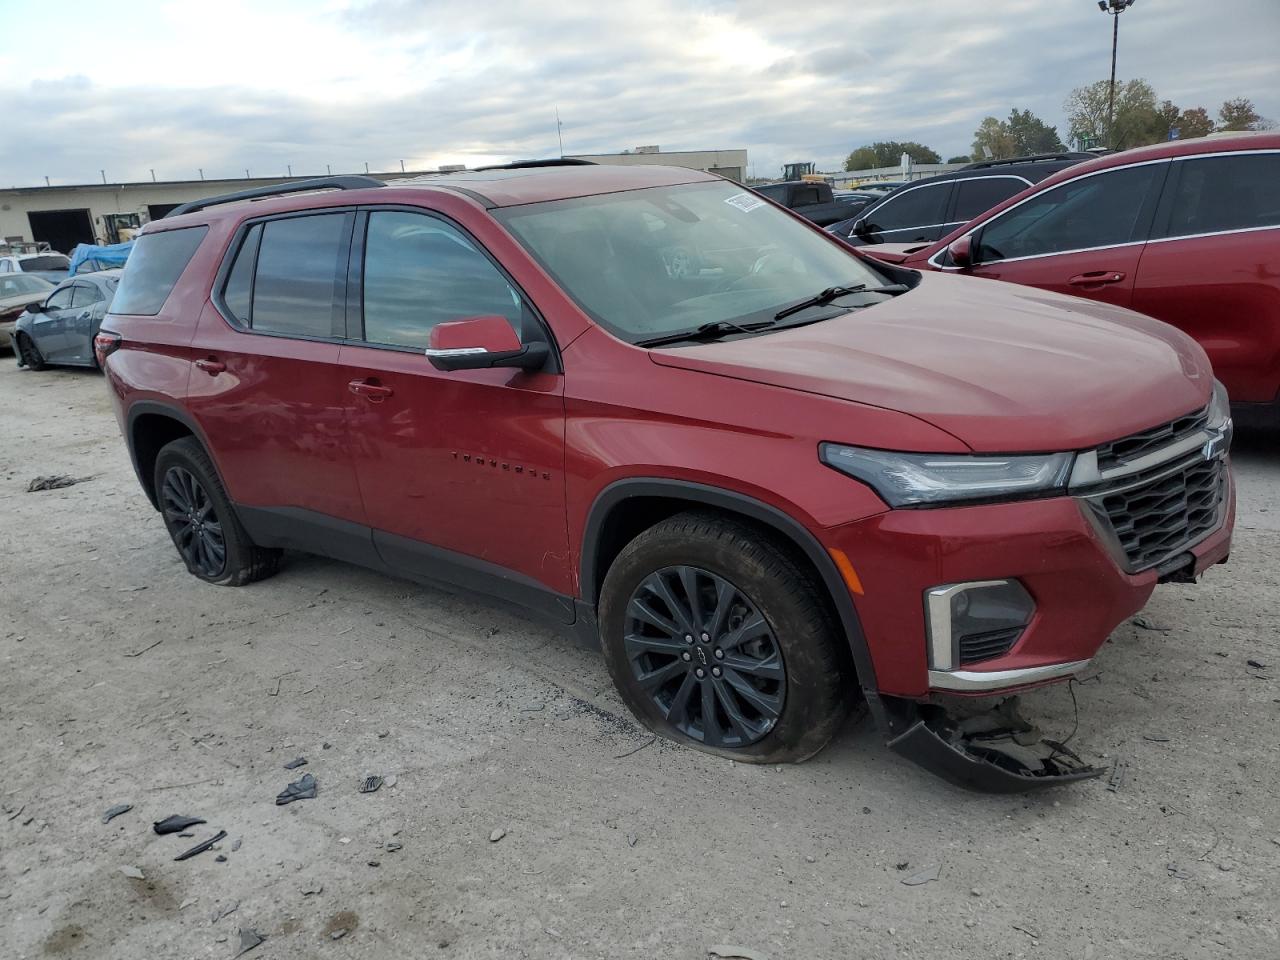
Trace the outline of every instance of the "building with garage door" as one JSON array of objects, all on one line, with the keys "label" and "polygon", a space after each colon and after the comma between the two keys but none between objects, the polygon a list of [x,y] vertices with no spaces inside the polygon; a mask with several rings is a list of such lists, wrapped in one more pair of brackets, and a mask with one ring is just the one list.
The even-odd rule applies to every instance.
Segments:
[{"label": "building with garage door", "polygon": [[[114,243],[129,239],[144,223],[160,218],[180,204],[204,197],[305,179],[322,174],[294,177],[87,184],[0,189],[0,243],[23,241],[47,242],[52,249],[69,254],[78,243]],[[747,150],[687,151],[660,152],[658,147],[641,147],[619,154],[580,155],[581,159],[607,164],[664,164],[708,171],[742,182],[747,166]],[[420,176],[437,171],[396,171],[368,174],[379,179],[388,180]]]}]

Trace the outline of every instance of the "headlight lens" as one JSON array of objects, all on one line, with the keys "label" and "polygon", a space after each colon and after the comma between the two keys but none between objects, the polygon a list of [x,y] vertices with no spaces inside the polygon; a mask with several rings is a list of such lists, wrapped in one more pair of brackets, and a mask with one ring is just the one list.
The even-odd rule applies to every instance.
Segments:
[{"label": "headlight lens", "polygon": [[868,449],[824,442],[820,447],[820,458],[828,465],[870,485],[884,501],[894,507],[925,506],[976,500],[994,500],[1064,493],[1073,459],[1070,453],[1001,456],[906,453]]},{"label": "headlight lens", "polygon": [[1226,423],[1231,417],[1230,402],[1226,388],[1221,382],[1215,380],[1213,391],[1208,413],[1208,425],[1213,426],[1220,426]]}]

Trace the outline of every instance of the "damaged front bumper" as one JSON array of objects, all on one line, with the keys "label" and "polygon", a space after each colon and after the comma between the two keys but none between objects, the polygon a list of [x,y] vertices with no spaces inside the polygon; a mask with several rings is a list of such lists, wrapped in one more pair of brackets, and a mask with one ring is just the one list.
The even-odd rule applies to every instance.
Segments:
[{"label": "damaged front bumper", "polygon": [[1095,778],[1107,769],[1090,765],[1063,744],[1044,737],[1036,727],[1019,714],[1019,697],[1010,697],[989,711],[960,719],[938,705],[882,696],[880,700],[891,750],[931,772],[959,786],[990,793],[1014,793]]}]

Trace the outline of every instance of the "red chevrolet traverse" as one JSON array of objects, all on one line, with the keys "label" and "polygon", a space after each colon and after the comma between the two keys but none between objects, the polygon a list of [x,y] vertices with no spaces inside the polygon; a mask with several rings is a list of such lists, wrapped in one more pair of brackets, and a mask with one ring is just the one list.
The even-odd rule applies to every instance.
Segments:
[{"label": "red chevrolet traverse", "polygon": [[1174,325],[1194,337],[1207,352],[1215,373],[1235,403],[1280,402],[1280,134],[1251,134],[1162,144],[1114,154],[1071,167],[1017,195],[931,244],[868,248],[868,254],[914,269],[947,271],[1039,287],[1127,307]]},{"label": "red chevrolet traverse", "polygon": [[1144,605],[1158,581],[1191,581],[1228,555],[1234,509],[1228,407],[1199,345],[1178,330],[1120,308],[1029,289],[883,266],[735,184],[707,174],[665,167],[608,167],[554,161],[393,182],[338,177],[198,201],[145,228],[97,343],[137,474],[192,574],[213,584],[241,585],[273,573],[287,547],[519,602],[600,645],[623,700],[651,728],[681,743],[752,762],[801,760],[822,749],[852,707],[868,705],[893,749],[958,782],[1003,791],[1095,775],[1097,771],[1049,740],[1034,746],[1011,708],[982,724],[960,724],[934,695],[1002,693],[1071,677],[1085,669],[1110,631]]}]

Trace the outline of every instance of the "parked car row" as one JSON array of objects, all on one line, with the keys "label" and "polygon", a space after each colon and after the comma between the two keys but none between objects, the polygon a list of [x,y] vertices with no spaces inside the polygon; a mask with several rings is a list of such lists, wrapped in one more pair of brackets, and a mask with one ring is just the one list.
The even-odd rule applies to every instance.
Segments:
[{"label": "parked car row", "polygon": [[[1182,331],[1121,307],[968,278],[959,262],[911,271],[856,250],[746,189],[702,172],[656,166],[567,166],[556,160],[392,182],[345,176],[272,187],[187,204],[143,230],[95,343],[137,476],[192,576],[233,587],[272,575],[292,547],[423,581],[490,593],[551,618],[602,650],[621,697],[642,721],[669,739],[749,762],[800,761],[824,747],[848,712],[865,703],[892,749],[957,782],[1009,791],[1099,775],[1100,769],[1034,734],[1008,711],[960,724],[935,694],[1003,694],[1077,676],[1116,626],[1144,606],[1158,582],[1191,582],[1229,556],[1234,509],[1230,409],[1202,348]],[[1024,233],[1053,210],[992,225],[1003,262],[1025,262]],[[1108,217],[1162,207],[1163,199],[1127,182]],[[1229,266],[1275,283],[1255,236]],[[1214,178],[1191,176],[1186,190],[1206,197]],[[1080,226],[1069,208],[1056,227],[1074,239]],[[1249,217],[1270,216],[1263,183]]]}]

